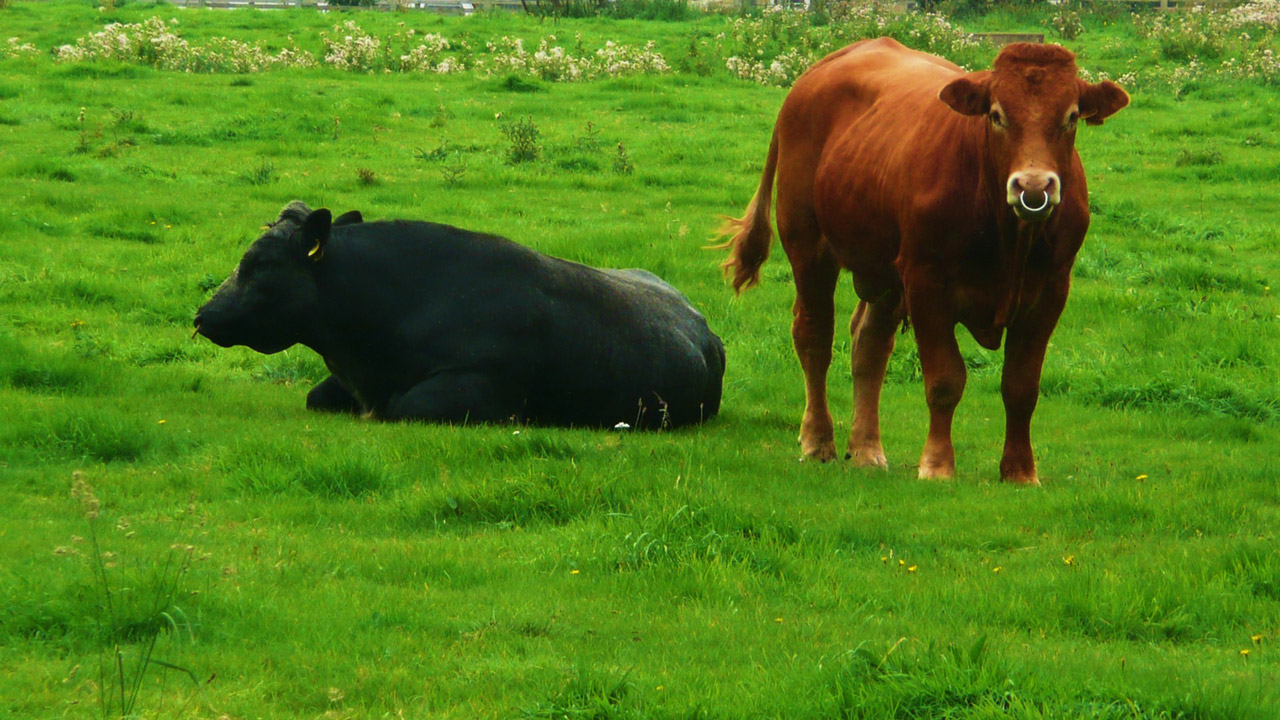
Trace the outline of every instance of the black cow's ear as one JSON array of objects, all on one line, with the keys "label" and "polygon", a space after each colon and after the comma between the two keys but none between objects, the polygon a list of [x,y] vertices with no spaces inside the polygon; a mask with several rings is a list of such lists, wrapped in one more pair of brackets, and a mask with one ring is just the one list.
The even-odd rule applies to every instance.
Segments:
[{"label": "black cow's ear", "polygon": [[1090,125],[1101,125],[1106,118],[1114,114],[1128,105],[1130,100],[1129,95],[1117,84],[1108,80],[1093,84],[1080,80],[1080,93],[1078,105],[1081,117]]},{"label": "black cow's ear", "polygon": [[307,254],[311,259],[318,262],[323,258],[324,251],[330,237],[332,222],[331,212],[327,209],[321,208],[309,214],[300,229],[301,237],[305,247],[309,248]]},{"label": "black cow's ear", "polygon": [[345,213],[336,218],[332,224],[335,226],[339,226],[351,224],[358,224],[363,222],[363,217],[361,211],[354,210]]},{"label": "black cow's ear", "polygon": [[954,110],[965,115],[984,115],[990,108],[990,71],[970,72],[957,78],[944,87],[939,94],[939,99]]}]

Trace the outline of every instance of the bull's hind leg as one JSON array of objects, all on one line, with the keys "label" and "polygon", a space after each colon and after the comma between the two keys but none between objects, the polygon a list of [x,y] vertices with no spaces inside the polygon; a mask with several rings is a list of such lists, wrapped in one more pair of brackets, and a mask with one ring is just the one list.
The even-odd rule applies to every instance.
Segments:
[{"label": "bull's hind leg", "polygon": [[852,370],[854,389],[854,407],[852,429],[849,437],[847,457],[862,466],[887,468],[887,460],[882,449],[879,418],[879,402],[887,365],[895,343],[895,333],[901,322],[896,296],[891,302],[883,301],[874,303],[860,302],[851,322],[851,331],[853,339]]},{"label": "bull's hind leg", "polygon": [[472,372],[441,373],[414,386],[402,395],[394,397],[380,416],[387,420],[417,420],[452,423],[477,423],[500,422],[520,419],[521,408],[493,378],[485,374]]},{"label": "bull's hind leg", "polygon": [[805,376],[806,402],[799,438],[803,457],[828,461],[835,457],[833,425],[827,402],[826,387],[827,375],[831,361],[834,332],[834,294],[840,267],[817,231],[811,231],[812,242],[796,244],[797,233],[783,233],[784,246],[791,261],[797,293],[793,309],[793,343]]}]

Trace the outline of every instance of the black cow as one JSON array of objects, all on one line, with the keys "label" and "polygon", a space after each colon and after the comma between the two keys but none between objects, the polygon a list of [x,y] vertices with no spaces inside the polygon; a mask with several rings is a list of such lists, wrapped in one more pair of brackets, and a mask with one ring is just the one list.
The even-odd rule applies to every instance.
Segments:
[{"label": "black cow", "polygon": [[601,270],[539,254],[503,238],[427,222],[391,221],[364,223],[358,211],[333,219],[327,208],[313,211],[295,200],[248,250],[236,269],[195,316],[196,332],[225,347],[241,344],[268,355],[300,343],[320,353],[332,375],[308,393],[307,408],[324,411],[366,412],[376,418],[456,422],[527,422],[553,425],[662,427],[696,423],[714,416],[719,408],[725,358],[722,343],[683,295],[654,275],[641,270]]}]

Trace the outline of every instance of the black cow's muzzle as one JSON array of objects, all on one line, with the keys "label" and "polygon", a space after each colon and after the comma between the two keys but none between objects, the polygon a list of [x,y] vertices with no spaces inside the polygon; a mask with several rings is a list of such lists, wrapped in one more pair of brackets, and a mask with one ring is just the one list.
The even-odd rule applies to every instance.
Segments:
[{"label": "black cow's muzzle", "polygon": [[222,347],[231,347],[234,343],[228,341],[223,337],[225,328],[220,328],[219,324],[215,322],[209,322],[202,312],[196,315],[194,319],[194,328],[191,336],[192,340],[198,336],[202,336]]}]

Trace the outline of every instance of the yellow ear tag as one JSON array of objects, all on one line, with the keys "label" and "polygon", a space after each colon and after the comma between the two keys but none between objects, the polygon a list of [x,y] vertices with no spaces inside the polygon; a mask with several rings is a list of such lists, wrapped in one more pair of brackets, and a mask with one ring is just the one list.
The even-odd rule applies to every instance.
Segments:
[{"label": "yellow ear tag", "polygon": [[318,261],[323,257],[323,253],[320,241],[317,240],[315,246],[309,251],[308,256]]}]

